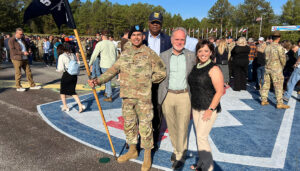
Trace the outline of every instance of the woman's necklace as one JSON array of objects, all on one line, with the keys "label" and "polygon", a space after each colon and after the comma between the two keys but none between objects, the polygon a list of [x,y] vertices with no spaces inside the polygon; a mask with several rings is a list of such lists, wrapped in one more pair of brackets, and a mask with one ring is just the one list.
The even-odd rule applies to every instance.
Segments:
[{"label": "woman's necklace", "polygon": [[209,59],[209,60],[202,64],[200,63],[197,64],[197,69],[199,69],[204,67],[208,65],[211,61],[211,59]]}]

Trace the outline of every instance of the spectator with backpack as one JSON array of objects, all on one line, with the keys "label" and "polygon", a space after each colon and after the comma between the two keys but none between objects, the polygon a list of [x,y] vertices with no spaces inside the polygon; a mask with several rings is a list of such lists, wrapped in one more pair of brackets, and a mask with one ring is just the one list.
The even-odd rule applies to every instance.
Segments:
[{"label": "spectator with backpack", "polygon": [[80,72],[71,72],[75,70],[79,71],[79,63],[78,59],[76,62],[76,57],[74,53],[72,53],[72,47],[68,44],[61,45],[61,44],[57,46],[57,52],[59,56],[58,60],[58,64],[57,71],[59,72],[63,72],[62,79],[61,77],[60,91],[60,95],[63,105],[64,106],[60,109],[63,111],[69,111],[69,107],[67,106],[66,99],[66,95],[70,95],[74,98],[77,103],[79,108],[78,111],[80,113],[85,110],[86,106],[81,103],[79,98],[77,94],[76,93],[75,89],[77,82],[77,76]]}]

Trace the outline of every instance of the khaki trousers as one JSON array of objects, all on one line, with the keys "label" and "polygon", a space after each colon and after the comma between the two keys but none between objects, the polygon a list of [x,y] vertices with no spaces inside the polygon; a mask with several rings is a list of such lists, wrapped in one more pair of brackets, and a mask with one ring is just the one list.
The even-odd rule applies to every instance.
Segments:
[{"label": "khaki trousers", "polygon": [[21,80],[22,72],[21,74],[21,69],[22,67],[25,72],[26,76],[26,77],[29,83],[30,87],[34,87],[35,85],[34,81],[33,80],[30,67],[28,63],[28,60],[20,60],[22,61],[16,60],[12,60],[13,65],[15,70],[15,74],[16,88],[20,88],[22,87],[21,84]]},{"label": "khaki trousers", "polygon": [[38,46],[39,59],[42,59],[43,57],[43,47],[42,46]]},{"label": "khaki trousers", "polygon": [[[205,111],[206,110],[198,111],[193,109],[192,111],[194,124],[195,126],[197,140],[197,144],[199,155],[203,155],[198,157],[206,164],[209,165],[209,169],[207,170],[212,171],[213,169],[213,162],[211,152],[211,148],[208,139],[209,134],[215,121],[217,117],[217,111],[215,111],[213,112],[211,117],[210,120],[206,121],[203,121],[202,118]],[[208,157],[212,159],[203,159],[203,157]],[[205,163],[205,161],[207,161],[210,163]],[[206,154],[209,153],[209,155]]]},{"label": "khaki trousers", "polygon": [[176,160],[181,160],[185,158],[184,154],[187,149],[187,142],[188,128],[190,120],[191,110],[191,105],[189,96],[188,92],[184,93],[176,94],[168,92],[164,101],[162,105],[163,114],[166,120],[169,134],[173,148],[174,153],[176,157]]}]

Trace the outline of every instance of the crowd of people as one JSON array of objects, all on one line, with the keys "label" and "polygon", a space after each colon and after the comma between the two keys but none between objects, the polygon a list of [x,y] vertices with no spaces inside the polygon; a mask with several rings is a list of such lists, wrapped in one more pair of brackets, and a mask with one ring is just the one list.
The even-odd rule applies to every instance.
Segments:
[{"label": "crowd of people", "polygon": [[[108,30],[97,33],[95,38],[80,38],[92,72],[92,79],[87,80],[91,88],[105,83],[105,102],[112,102],[113,93],[110,80],[117,76],[120,83],[120,96],[123,100],[122,110],[124,121],[124,130],[129,147],[129,151],[118,158],[118,162],[122,163],[138,157],[137,146],[140,137],[141,147],[145,149],[144,160],[141,170],[150,170],[152,161],[151,151],[159,149],[160,131],[162,120],[166,120],[173,151],[171,156],[172,168],[176,170],[182,168],[185,162],[187,149],[188,127],[192,113],[196,133],[199,158],[198,162],[190,168],[194,170],[213,170],[213,158],[208,140],[209,134],[221,108],[220,100],[229,86],[235,91],[245,91],[250,86],[254,85],[261,95],[261,106],[268,105],[268,94],[272,83],[276,97],[278,109],[286,109],[290,107],[283,102],[288,101],[297,83],[300,79],[300,40],[294,44],[288,40],[280,41],[280,32],[276,31],[268,38],[261,37],[257,40],[250,38],[240,37],[237,41],[230,37],[217,39],[211,36],[208,40],[199,40],[188,35],[186,29],[180,27],[173,29],[171,37],[162,32],[163,16],[158,11],[150,14],[148,22],[149,30],[145,32],[141,25],[135,25],[125,31],[119,43],[114,41]],[[31,75],[30,66],[33,60],[42,60],[46,66],[51,66],[55,61],[57,70],[62,73],[60,95],[63,103],[62,111],[68,111],[65,96],[72,95],[78,104],[79,112],[83,112],[86,108],[80,101],[76,93],[75,87],[77,82],[77,75],[72,75],[67,72],[71,60],[75,60],[80,64],[78,44],[73,36],[66,37],[63,33],[60,38],[52,36],[46,37],[24,36],[22,29],[18,28],[13,38],[7,35],[4,41],[5,49],[5,60],[14,63],[16,85],[17,91],[26,91],[20,86],[21,68],[25,70],[27,78],[30,83],[31,89],[37,89],[42,88],[34,83]]]},{"label": "crowd of people", "polygon": [[[22,38],[26,46],[28,53],[28,61],[31,66],[33,61],[39,62],[43,62],[47,68],[54,64],[58,65],[58,56],[56,51],[58,45],[67,42],[75,46],[77,55],[76,56],[80,55],[79,50],[77,39],[72,35],[67,37],[63,32],[60,36],[56,36],[52,35],[44,36],[24,34]],[[80,40],[85,54],[88,59],[90,58],[95,46],[101,39],[101,33],[97,33],[95,37],[81,37]],[[1,55],[0,62],[11,62],[10,53],[10,48],[8,42],[12,36],[10,33],[6,34],[2,33],[0,36],[0,45]],[[110,33],[107,35],[109,40],[113,42],[113,44],[117,47],[118,42],[114,40],[114,36]],[[120,51],[120,47],[116,50]]]}]

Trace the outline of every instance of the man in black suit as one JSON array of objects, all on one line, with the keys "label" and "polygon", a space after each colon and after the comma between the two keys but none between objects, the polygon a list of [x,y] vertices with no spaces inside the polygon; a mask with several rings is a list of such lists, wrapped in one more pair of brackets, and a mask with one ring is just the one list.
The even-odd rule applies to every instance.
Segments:
[{"label": "man in black suit", "polygon": [[[153,50],[159,55],[163,52],[171,48],[172,46],[171,41],[169,36],[165,34],[161,31],[162,26],[163,18],[162,14],[158,12],[152,12],[149,17],[148,23],[149,29],[149,31],[145,32],[145,37],[144,44],[145,44]],[[158,84],[153,84],[152,87],[152,100],[154,113],[154,117],[152,121],[152,125],[154,130],[153,132],[154,144],[154,150],[156,151],[158,148],[158,144],[160,133],[160,128],[162,120],[163,115],[162,114],[161,105],[158,104],[158,95],[157,97],[158,89]]]},{"label": "man in black suit", "polygon": [[145,37],[144,44],[145,44],[153,50],[159,55],[163,52],[171,48],[172,47],[170,37],[166,34],[161,31],[162,26],[163,18],[162,14],[158,12],[152,12],[149,17],[148,25],[149,27],[149,31],[145,32]]}]

